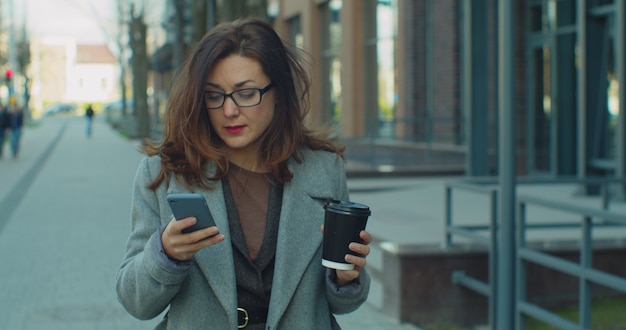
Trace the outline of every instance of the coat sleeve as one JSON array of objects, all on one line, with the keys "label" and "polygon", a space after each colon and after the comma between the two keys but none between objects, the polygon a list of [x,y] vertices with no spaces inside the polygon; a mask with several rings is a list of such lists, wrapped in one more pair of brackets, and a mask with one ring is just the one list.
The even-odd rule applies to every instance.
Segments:
[{"label": "coat sleeve", "polygon": [[331,269],[326,269],[326,282],[327,294],[331,309],[334,314],[346,314],[354,311],[364,303],[368,297],[371,278],[364,267],[359,277],[351,283],[342,287],[338,287],[335,283],[336,277],[336,272]]},{"label": "coat sleeve", "polygon": [[[370,278],[364,267],[359,277],[351,283],[343,287],[339,287],[335,284],[336,276],[335,270],[327,269],[325,278],[327,291],[326,292],[331,309],[334,314],[342,314],[349,313],[357,309],[368,297],[370,285]],[[347,183],[345,168],[342,160],[338,159],[336,168],[337,198],[346,201],[350,201],[349,193]]]},{"label": "coat sleeve", "polygon": [[[178,292],[180,285],[187,275],[190,265],[186,263],[177,263],[169,259],[163,252],[160,238],[162,230],[167,223],[160,218],[158,193],[145,187],[155,177],[150,173],[159,169],[154,165],[158,162],[154,159],[145,158],[141,163],[138,169],[133,188],[131,210],[131,232],[127,242],[126,252],[120,267],[117,272],[116,285],[118,299],[128,312],[139,319],[150,319],[156,317],[167,308],[172,297]],[[166,189],[162,187],[158,189]]]}]

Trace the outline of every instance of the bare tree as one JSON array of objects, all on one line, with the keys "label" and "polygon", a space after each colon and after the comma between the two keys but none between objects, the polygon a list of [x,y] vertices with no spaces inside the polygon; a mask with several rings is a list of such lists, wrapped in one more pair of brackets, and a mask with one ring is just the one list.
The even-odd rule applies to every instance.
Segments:
[{"label": "bare tree", "polygon": [[125,10],[127,7],[127,0],[117,0],[117,27],[118,27],[115,40],[115,44],[117,48],[118,55],[117,58],[120,72],[119,73],[119,81],[122,106],[122,115],[127,115],[127,98],[126,73],[127,71],[126,50],[124,38],[124,28],[126,25],[128,15]]},{"label": "bare tree", "polygon": [[[30,79],[28,75],[28,67],[31,61],[30,43],[30,39],[28,34],[26,28],[25,22],[23,22],[19,39],[16,44],[17,48],[17,71],[22,75],[23,79],[23,106],[25,109],[29,109],[30,93]],[[30,111],[26,114],[30,115]]]},{"label": "bare tree", "polygon": [[175,34],[176,36],[173,47],[173,67],[179,67],[182,63],[184,55],[186,52],[186,48],[184,34],[184,11],[185,5],[184,1],[176,0],[171,0],[174,7],[174,20]]},{"label": "bare tree", "polygon": [[208,9],[210,5],[210,1],[200,0],[193,0],[192,5],[192,30],[191,43],[190,47],[192,47],[202,38],[206,31],[210,28],[209,26]]},{"label": "bare tree", "polygon": [[[7,32],[4,27],[5,26],[4,22],[5,14],[7,3],[5,2],[0,1],[0,36],[4,36]],[[4,38],[0,38],[0,66],[2,66],[7,63],[7,55],[6,51],[7,47],[6,46],[2,44],[3,40],[7,40]]]},{"label": "bare tree", "polygon": [[134,7],[131,3],[130,12],[131,16],[130,27],[130,44],[132,51],[131,64],[132,62],[133,84],[133,92],[134,108],[138,126],[138,138],[149,139],[151,130],[150,125],[150,116],[148,111],[147,98],[147,82],[148,64],[146,38],[147,27],[144,21],[143,9],[140,13],[135,13]]}]

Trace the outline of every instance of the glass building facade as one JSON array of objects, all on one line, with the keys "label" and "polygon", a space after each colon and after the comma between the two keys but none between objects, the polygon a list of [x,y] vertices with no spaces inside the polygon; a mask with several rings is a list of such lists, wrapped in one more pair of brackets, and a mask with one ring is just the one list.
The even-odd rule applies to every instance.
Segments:
[{"label": "glass building facade", "polygon": [[623,173],[625,167],[622,106],[624,85],[618,82],[624,79],[624,6],[620,1],[602,0],[515,0],[514,76],[500,78],[498,64],[498,0],[463,1],[405,0],[320,1],[280,1],[274,23],[278,31],[312,55],[315,66],[312,120],[331,124],[352,150],[364,151],[353,155],[356,162],[375,170],[394,171],[434,169],[473,176],[485,176],[498,174],[498,130],[511,128],[498,126],[498,88],[500,79],[513,79],[515,86],[516,171],[520,175],[541,177],[610,175]]},{"label": "glass building facade", "polygon": [[[499,134],[504,131],[515,130],[515,168],[517,175],[547,178],[565,176],[585,177],[614,175],[622,176],[626,169],[623,104],[626,84],[620,84],[625,75],[625,3],[612,0],[514,0],[513,74],[501,75],[498,35],[498,0],[295,0],[291,1],[267,0],[267,14],[275,28],[284,39],[306,51],[312,60],[311,111],[308,120],[312,123],[330,124],[347,145],[348,165],[371,171],[404,173],[453,174],[472,176],[492,176],[499,173]],[[515,83],[512,109],[499,109],[499,89],[504,80]],[[499,127],[502,111],[514,111],[514,127]]]}]

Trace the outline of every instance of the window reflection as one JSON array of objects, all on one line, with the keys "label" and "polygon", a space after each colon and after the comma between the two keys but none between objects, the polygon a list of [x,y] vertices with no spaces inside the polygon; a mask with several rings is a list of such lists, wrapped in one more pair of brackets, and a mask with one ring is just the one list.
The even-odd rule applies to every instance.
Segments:
[{"label": "window reflection", "polygon": [[321,9],[322,17],[322,39],[322,52],[321,56],[322,60],[322,77],[327,77],[327,81],[322,81],[322,95],[323,105],[322,120],[329,121],[333,124],[339,123],[341,116],[341,97],[342,93],[341,84],[341,65],[340,55],[342,39],[342,29],[340,19],[340,12],[342,8],[342,0],[332,0],[322,5]]},{"label": "window reflection", "polygon": [[619,103],[619,82],[617,78],[615,58],[615,41],[612,37],[609,41],[607,56],[608,71],[607,78],[608,84],[606,94],[607,92],[606,116],[599,116],[604,119],[608,121],[606,125],[607,129],[607,148],[606,157],[609,159],[616,159],[618,145],[617,140],[619,137],[617,133],[618,129]]},{"label": "window reflection", "polygon": [[300,48],[304,48],[304,39],[302,31],[300,15],[288,20],[289,41],[293,46]]},{"label": "window reflection", "polygon": [[395,43],[397,20],[397,0],[378,0],[376,8],[377,59],[378,101],[378,118],[380,122],[379,129],[379,137],[391,137],[395,136],[394,129],[395,110],[397,101],[397,92],[395,80]]}]

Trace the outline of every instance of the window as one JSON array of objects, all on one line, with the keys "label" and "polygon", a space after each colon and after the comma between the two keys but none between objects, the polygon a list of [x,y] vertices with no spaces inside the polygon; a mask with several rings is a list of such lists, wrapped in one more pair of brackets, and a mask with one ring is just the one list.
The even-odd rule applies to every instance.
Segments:
[{"label": "window", "polygon": [[[391,138],[395,136],[395,112],[397,101],[397,92],[395,68],[395,40],[397,33],[397,0],[370,0],[372,2],[367,11],[366,24],[371,25],[366,27],[366,45],[367,49],[366,68],[376,68],[374,72],[369,72],[367,94],[371,96],[367,103],[373,105],[377,108],[369,110],[368,134],[372,134],[378,137],[384,137]],[[373,27],[370,22],[375,22]]]},{"label": "window", "polygon": [[302,33],[301,20],[299,15],[287,21],[287,25],[288,23],[289,42],[293,45],[299,48],[303,48],[304,44],[304,38]]},{"label": "window", "polygon": [[325,3],[321,6],[321,29],[321,42],[321,77],[327,77],[322,82],[321,86],[322,90],[322,120],[336,125],[340,120],[341,114],[341,97],[342,93],[341,84],[341,62],[340,58],[342,29],[340,21],[340,13],[342,6],[342,0],[332,0]]}]

